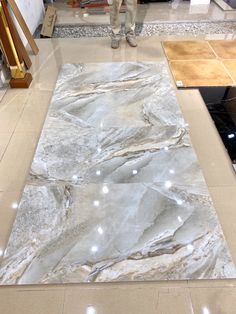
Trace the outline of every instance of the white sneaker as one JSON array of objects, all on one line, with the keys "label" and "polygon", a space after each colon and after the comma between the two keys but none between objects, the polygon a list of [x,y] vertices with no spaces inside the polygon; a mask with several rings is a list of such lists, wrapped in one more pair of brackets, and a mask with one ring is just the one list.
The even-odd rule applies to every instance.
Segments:
[{"label": "white sneaker", "polygon": [[127,34],[126,39],[128,43],[131,47],[137,47],[137,45],[136,36],[134,35],[128,35]]}]

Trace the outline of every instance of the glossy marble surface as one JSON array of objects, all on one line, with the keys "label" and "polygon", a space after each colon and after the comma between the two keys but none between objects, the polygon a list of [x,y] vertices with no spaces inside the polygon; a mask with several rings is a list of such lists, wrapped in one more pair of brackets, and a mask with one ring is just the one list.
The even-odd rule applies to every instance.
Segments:
[{"label": "glossy marble surface", "polygon": [[226,278],[235,277],[235,269],[228,251],[201,171],[189,139],[188,129],[179,108],[165,62],[118,62],[114,63],[67,64],[62,67],[47,118],[41,136],[8,245],[2,260],[0,271],[0,279],[2,284],[86,282],[174,279]]}]

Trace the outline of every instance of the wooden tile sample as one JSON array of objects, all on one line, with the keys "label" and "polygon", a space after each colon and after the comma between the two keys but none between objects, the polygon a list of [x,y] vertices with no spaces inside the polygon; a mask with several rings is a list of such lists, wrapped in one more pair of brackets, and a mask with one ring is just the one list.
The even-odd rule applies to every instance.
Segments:
[{"label": "wooden tile sample", "polygon": [[210,46],[207,41],[166,41],[164,42],[163,43],[163,47],[165,51],[168,60],[187,60],[206,59],[215,59],[216,57]]},{"label": "wooden tile sample", "polygon": [[233,82],[221,62],[217,60],[202,60],[188,61],[170,61],[170,67],[175,80],[178,87],[189,87],[210,86],[224,86],[233,85]]},{"label": "wooden tile sample", "polygon": [[233,79],[236,81],[236,60],[223,60],[223,62],[228,71]]},{"label": "wooden tile sample", "polygon": [[236,59],[236,40],[210,40],[209,43],[219,58],[226,59]]}]

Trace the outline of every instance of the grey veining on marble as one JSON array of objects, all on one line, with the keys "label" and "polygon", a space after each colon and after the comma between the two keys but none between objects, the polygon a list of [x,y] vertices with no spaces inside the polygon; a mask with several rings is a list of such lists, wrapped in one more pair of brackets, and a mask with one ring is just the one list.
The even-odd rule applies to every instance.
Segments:
[{"label": "grey veining on marble", "polygon": [[[225,21],[219,20],[221,21],[208,21],[189,22],[185,21],[175,22],[151,22],[137,23],[135,32],[137,36],[151,36],[155,35],[164,36],[184,36],[188,35],[197,36],[220,34],[218,35],[227,34],[235,34],[236,30],[236,24],[235,20],[229,20]],[[78,25],[62,24],[64,25],[56,25],[54,30],[53,37],[56,38],[77,38],[100,37],[106,37],[110,36],[110,28],[108,24],[90,25],[86,24]],[[40,37],[40,33],[41,27],[35,32],[35,37],[38,38]],[[124,28],[121,33],[124,34]]]},{"label": "grey veining on marble", "polygon": [[187,126],[180,111],[167,69],[166,63],[135,62],[117,63],[66,64],[62,67],[51,104],[34,158],[7,248],[0,266],[0,284],[11,284],[129,281],[135,280],[232,278],[236,276],[236,271],[229,252],[210,197],[195,153],[192,147]]}]

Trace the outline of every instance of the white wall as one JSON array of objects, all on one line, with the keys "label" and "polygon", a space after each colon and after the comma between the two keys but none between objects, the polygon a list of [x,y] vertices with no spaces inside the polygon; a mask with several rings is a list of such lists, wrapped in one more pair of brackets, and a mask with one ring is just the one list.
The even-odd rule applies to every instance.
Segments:
[{"label": "white wall", "polygon": [[[15,0],[16,3],[30,30],[32,34],[33,34],[40,23],[42,23],[44,15],[44,7],[43,0]],[[27,42],[18,24],[19,23],[16,23],[18,27],[19,32],[25,45]]]},{"label": "white wall", "polygon": [[190,4],[193,5],[210,4],[210,1],[212,0],[190,0]]}]

